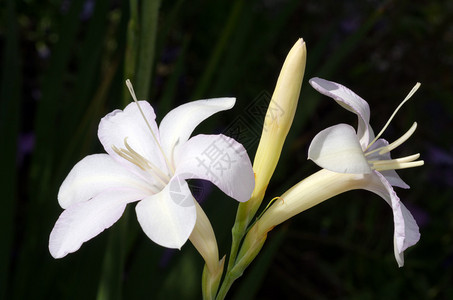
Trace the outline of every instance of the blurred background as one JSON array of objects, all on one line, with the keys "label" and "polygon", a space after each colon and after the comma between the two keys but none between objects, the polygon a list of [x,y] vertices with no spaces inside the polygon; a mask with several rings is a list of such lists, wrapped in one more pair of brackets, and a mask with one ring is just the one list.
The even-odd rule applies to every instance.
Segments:
[{"label": "blurred background", "polygon": [[[415,169],[402,170],[398,173],[413,189],[396,191],[420,225],[421,241],[406,252],[406,266],[398,268],[393,252],[393,222],[391,209],[380,197],[365,191],[352,191],[329,200],[299,215],[272,231],[262,252],[228,294],[232,299],[453,299],[453,293],[453,2],[445,0],[421,1],[317,1],[274,0],[168,1],[22,0],[4,0],[0,8],[1,101],[0,112],[1,169],[0,248],[0,299],[200,299],[203,261],[189,242],[179,251],[167,250],[151,242],[141,230],[135,216],[134,205],[130,205],[119,222],[63,259],[55,260],[50,255],[47,247],[50,231],[62,210],[57,203],[57,189],[74,164],[88,154],[104,152],[97,138],[97,126],[101,117],[115,109],[122,109],[131,100],[125,89],[124,79],[131,78],[139,98],[150,100],[159,120],[172,108],[187,101],[223,96],[237,96],[236,106],[205,121],[195,132],[224,132],[243,142],[253,160],[261,131],[265,110],[286,54],[300,36],[306,41],[308,53],[307,66],[296,117],[265,198],[267,202],[319,168],[306,159],[308,145],[318,131],[341,122],[356,126],[357,118],[329,98],[319,95],[308,85],[308,79],[315,76],[342,83],[368,101],[371,107],[371,124],[377,132],[417,81],[423,84],[411,101],[404,106],[385,133],[383,138],[392,141],[400,137],[416,120],[419,129],[404,145],[392,152],[394,158],[419,152],[426,165]],[[210,219],[217,235],[221,255],[228,253],[237,203],[206,182],[192,181],[191,186]]]}]

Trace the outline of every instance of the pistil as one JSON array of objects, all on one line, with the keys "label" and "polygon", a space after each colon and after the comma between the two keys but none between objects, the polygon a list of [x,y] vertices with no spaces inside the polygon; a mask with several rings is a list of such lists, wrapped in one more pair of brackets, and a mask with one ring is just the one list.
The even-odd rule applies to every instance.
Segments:
[{"label": "pistil", "polygon": [[376,136],[373,140],[367,147],[365,150],[365,151],[371,147],[379,138],[384,132],[399,110],[415,93],[421,85],[418,81],[416,84],[405,98],[399,105],[392,114],[391,116],[380,132]]},{"label": "pistil", "polygon": [[134,101],[137,105],[140,112],[147,126],[151,133],[151,134],[157,145],[164,158],[166,163],[169,170],[173,173],[175,172],[173,165],[170,162],[162,148],[158,139],[157,138],[144,114],[140,106],[136,96],[132,85],[129,79],[126,79],[126,84],[132,97]]}]

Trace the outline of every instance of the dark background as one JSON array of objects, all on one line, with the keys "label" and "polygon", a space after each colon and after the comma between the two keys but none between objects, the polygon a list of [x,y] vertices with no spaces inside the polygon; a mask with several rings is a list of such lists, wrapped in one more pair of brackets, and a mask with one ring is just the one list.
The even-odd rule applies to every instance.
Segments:
[{"label": "dark background", "polygon": [[[371,107],[371,124],[377,132],[417,81],[423,84],[411,101],[404,106],[385,133],[384,138],[393,141],[402,135],[415,120],[419,129],[405,144],[392,152],[394,158],[419,152],[426,165],[414,169],[402,170],[398,173],[413,188],[396,192],[418,221],[421,233],[421,241],[407,251],[405,267],[399,269],[393,255],[393,225],[391,208],[380,198],[366,191],[352,191],[329,200],[299,215],[272,231],[262,253],[233,287],[229,296],[233,299],[451,299],[453,295],[453,168],[452,120],[453,112],[453,1],[299,1],[287,0],[239,1],[192,1],[161,2],[155,28],[156,38],[149,81],[149,93],[138,94],[139,98],[147,98],[155,109],[159,120],[173,107],[191,100],[224,96],[237,96],[236,106],[229,111],[215,115],[201,125],[196,132],[226,132],[243,142],[253,160],[265,113],[258,109],[269,99],[285,56],[298,37],[303,37],[307,44],[308,55],[306,72],[295,120],[265,199],[265,203],[318,169],[306,156],[309,143],[319,130],[341,122],[356,125],[356,117],[327,98],[315,93],[308,83],[309,78],[316,76],[342,83],[367,100]],[[137,3],[140,12],[144,3],[133,1],[65,1],[7,0],[0,7],[1,90],[0,129],[2,178],[0,204],[0,298],[9,299],[198,299],[201,294],[200,281],[203,262],[189,242],[179,251],[166,250],[154,244],[143,234],[135,218],[134,205],[130,205],[120,222],[63,259],[54,261],[47,250],[48,236],[61,211],[56,198],[59,186],[74,164],[86,155],[103,151],[96,135],[98,121],[107,113],[127,104],[124,79],[130,76],[134,83],[141,80],[128,71],[132,45],[130,30],[141,30],[140,26],[149,16],[139,15],[137,27],[131,27],[130,3]],[[227,253],[237,204],[205,182],[192,181],[191,185],[203,205],[214,227],[222,255]]]}]

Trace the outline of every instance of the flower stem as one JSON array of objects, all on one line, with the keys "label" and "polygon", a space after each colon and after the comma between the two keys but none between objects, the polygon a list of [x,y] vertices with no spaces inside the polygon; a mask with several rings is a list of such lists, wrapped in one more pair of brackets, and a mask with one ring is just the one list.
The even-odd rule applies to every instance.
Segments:
[{"label": "flower stem", "polygon": [[332,172],[323,169],[308,177],[291,188],[275,201],[251,227],[247,232],[243,225],[248,226],[249,219],[244,215],[240,214],[241,209],[239,209],[232,237],[238,239],[233,241],[232,252],[230,255],[230,260],[226,274],[216,299],[220,300],[224,299],[233,282],[242,275],[244,271],[255,258],[260,251],[267,237],[268,232],[281,223],[321,202],[346,191],[359,188],[366,184],[366,178],[360,174],[345,174]]},{"label": "flower stem", "polygon": [[260,238],[247,241],[244,242],[239,253],[237,257],[237,263],[229,270],[227,272],[216,299],[219,300],[223,300],[231,287],[235,280],[242,276],[242,275],[245,270],[255,258],[262,248],[267,237],[267,234],[265,234],[260,236]]},{"label": "flower stem", "polygon": [[239,248],[241,242],[246,233],[248,227],[256,212],[259,207],[256,203],[260,203],[264,197],[264,190],[258,191],[254,190],[254,191],[250,199],[246,202],[240,203],[237,211],[236,218],[235,222],[232,229],[232,244],[228,264],[227,271],[231,270],[235,264],[237,255]]},{"label": "flower stem", "polygon": [[221,300],[225,299],[227,293],[236,279],[240,277],[240,275],[238,276],[232,276],[234,275],[230,272],[228,272],[223,281],[219,291],[217,295],[216,300]]}]

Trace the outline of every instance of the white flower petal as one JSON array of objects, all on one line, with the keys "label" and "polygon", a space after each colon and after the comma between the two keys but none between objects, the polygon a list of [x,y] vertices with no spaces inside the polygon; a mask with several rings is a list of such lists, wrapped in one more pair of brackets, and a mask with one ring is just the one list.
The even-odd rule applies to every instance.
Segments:
[{"label": "white flower petal", "polygon": [[180,249],[189,237],[194,227],[196,220],[196,210],[194,202],[195,201],[185,180],[177,177],[173,177],[169,184],[159,193],[148,197],[138,203],[136,207],[137,218],[143,230],[151,240],[160,245],[169,248],[176,248]]},{"label": "white flower petal", "polygon": [[364,189],[371,191],[375,193],[387,201],[388,204],[392,207],[394,219],[394,233],[395,253],[395,257],[400,267],[403,267],[404,261],[403,252],[409,247],[416,244],[420,238],[419,230],[415,220],[411,214],[403,204],[398,197],[390,184],[383,175],[376,171],[373,171],[373,173],[365,176],[367,183]]},{"label": "white flower petal", "polygon": [[354,128],[346,124],[338,124],[322,131],[315,136],[310,145],[308,153],[308,158],[314,161],[319,166],[334,172],[357,174],[367,174],[371,172],[371,170],[365,157],[356,135]]},{"label": "white flower petal", "polygon": [[61,258],[70,253],[77,251],[83,243],[89,240],[114,224],[121,216],[128,202],[136,201],[141,196],[129,191],[114,190],[100,194],[88,201],[76,203],[70,206],[61,214],[54,227],[50,235],[49,242],[49,251],[54,258]]},{"label": "white flower petal", "polygon": [[200,100],[187,103],[180,106],[170,111],[163,119],[160,124],[159,129],[161,134],[162,146],[165,152],[174,158],[179,147],[187,141],[196,127],[203,121],[212,115],[220,111],[227,110],[233,107],[235,103],[235,98],[213,98],[215,99]]},{"label": "white flower petal", "polygon": [[404,252],[399,252],[397,245],[396,238],[394,235],[394,255],[399,267],[405,266],[404,265]]},{"label": "white flower petal", "polygon": [[315,77],[309,80],[309,83],[319,92],[334,99],[336,102],[344,108],[354,113],[358,116],[358,130],[357,134],[363,149],[369,144],[374,137],[374,134],[369,124],[370,116],[370,109],[367,102],[348,88],[340,84],[330,81]]},{"label": "white flower petal", "polygon": [[88,200],[107,190],[120,188],[133,190],[135,192],[139,192],[144,196],[152,192],[152,189],[147,182],[129,171],[106,154],[94,154],[84,158],[74,166],[63,182],[59,190],[58,197],[59,204],[63,208],[67,208],[72,205],[79,202],[83,202]]},{"label": "white flower petal", "polygon": [[386,170],[384,171],[380,171],[380,172],[391,185],[392,186],[400,187],[401,188],[408,189],[411,187],[403,181],[400,177],[395,170]]},{"label": "white flower petal", "polygon": [[139,105],[145,116],[154,134],[155,139],[139,110],[137,103],[133,102],[128,105],[123,111],[116,110],[106,115],[100,122],[98,130],[98,136],[106,152],[123,164],[130,166],[135,169],[139,169],[137,167],[117,154],[112,148],[112,145],[119,149],[125,149],[125,140],[127,137],[127,142],[131,147],[136,152],[147,159],[166,173],[167,171],[165,160],[156,140],[160,141],[159,133],[157,125],[155,121],[155,114],[153,109],[147,101],[138,101]]},{"label": "white flower petal", "polygon": [[219,135],[198,135],[193,137],[186,143],[182,146],[179,154],[176,158],[176,174],[184,178],[196,178],[208,180],[214,183],[226,194],[239,201],[247,201],[250,197],[255,185],[253,169],[250,160],[244,147],[233,139],[221,134]]}]

